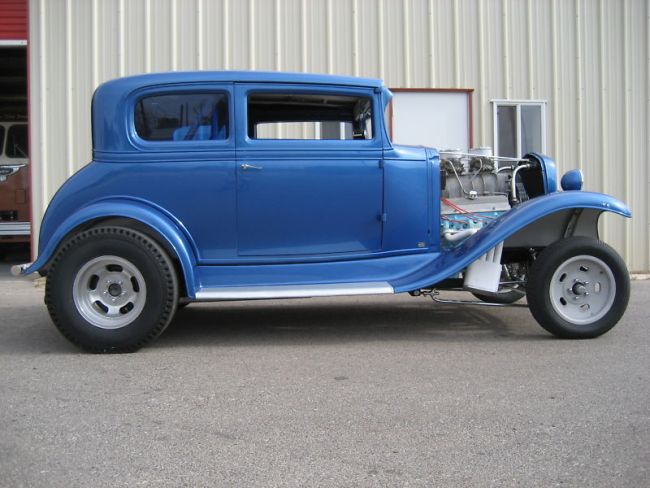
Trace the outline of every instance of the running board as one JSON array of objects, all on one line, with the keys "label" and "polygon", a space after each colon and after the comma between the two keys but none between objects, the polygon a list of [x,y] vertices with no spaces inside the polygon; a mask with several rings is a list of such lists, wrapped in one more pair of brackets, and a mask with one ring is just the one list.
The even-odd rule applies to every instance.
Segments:
[{"label": "running board", "polygon": [[196,301],[252,300],[259,299],[304,298],[355,295],[386,294],[394,294],[394,289],[388,282],[359,282],[357,283],[348,283],[305,285],[248,286],[244,287],[229,287],[203,288],[196,292]]}]

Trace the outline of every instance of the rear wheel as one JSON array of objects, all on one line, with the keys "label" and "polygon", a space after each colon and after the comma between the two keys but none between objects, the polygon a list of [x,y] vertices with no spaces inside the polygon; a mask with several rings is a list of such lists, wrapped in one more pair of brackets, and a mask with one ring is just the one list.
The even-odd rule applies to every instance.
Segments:
[{"label": "rear wheel", "polygon": [[598,240],[582,237],[574,237],[558,241],[542,251],[532,266],[527,288],[527,297],[531,312],[541,326],[556,336],[566,338],[591,338],[596,337],[610,330],[620,319],[626,309],[629,298],[630,284],[628,271],[621,257],[609,246]]},{"label": "rear wheel", "polygon": [[45,299],[52,320],[65,337],[83,349],[93,352],[128,352],[136,350],[158,337],[173,318],[178,298],[178,282],[171,259],[159,245],[145,234],[124,227],[98,227],[78,233],[65,242],[57,253],[48,272]]}]

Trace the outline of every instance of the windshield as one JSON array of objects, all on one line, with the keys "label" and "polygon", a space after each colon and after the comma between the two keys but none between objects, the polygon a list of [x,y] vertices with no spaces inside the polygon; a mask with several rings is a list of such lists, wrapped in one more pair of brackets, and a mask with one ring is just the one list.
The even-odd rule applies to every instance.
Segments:
[{"label": "windshield", "polygon": [[6,151],[6,156],[9,158],[28,158],[27,129],[27,124],[22,124],[20,125],[14,125],[9,128],[7,136]]}]

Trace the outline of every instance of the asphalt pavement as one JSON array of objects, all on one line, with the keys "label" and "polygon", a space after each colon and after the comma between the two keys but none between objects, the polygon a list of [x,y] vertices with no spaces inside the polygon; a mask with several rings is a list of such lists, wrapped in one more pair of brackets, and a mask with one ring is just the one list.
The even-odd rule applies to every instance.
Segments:
[{"label": "asphalt pavement", "polygon": [[173,324],[157,342],[135,354],[95,355],[81,353],[60,336],[51,324],[43,303],[43,291],[30,281],[7,277],[5,264],[0,276],[0,487],[113,487],[394,486],[559,486],[650,487],[650,335],[647,306],[650,301],[650,281],[633,281],[631,304],[621,324],[597,340],[575,341],[554,339],[535,323],[528,310],[436,305],[424,297],[387,296],[192,305],[179,312]]}]

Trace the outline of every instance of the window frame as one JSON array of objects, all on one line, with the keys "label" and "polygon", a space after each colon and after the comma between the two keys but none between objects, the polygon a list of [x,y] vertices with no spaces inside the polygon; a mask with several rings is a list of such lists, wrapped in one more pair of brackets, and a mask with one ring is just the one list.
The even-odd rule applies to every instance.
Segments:
[{"label": "window frame", "polygon": [[[127,137],[132,145],[142,151],[168,152],[185,151],[212,151],[220,149],[230,149],[234,146],[235,134],[233,83],[201,83],[199,84],[177,84],[165,86],[150,86],[137,90],[130,94],[126,103],[127,119]],[[227,101],[228,119],[228,137],[224,139],[188,140],[176,141],[172,140],[152,141],[144,139],[138,134],[135,125],[135,119],[136,107],[140,100],[150,97],[169,95],[179,95],[183,94],[194,95],[203,93],[224,95]]]},{"label": "window frame", "polygon": [[495,155],[499,157],[499,143],[498,138],[499,134],[498,127],[498,108],[504,106],[516,107],[516,144],[517,158],[523,157],[522,150],[522,123],[521,106],[535,106],[540,107],[541,124],[541,152],[546,154],[547,142],[547,122],[546,109],[548,104],[547,100],[500,99],[491,100],[492,106],[493,128],[493,146]]},{"label": "window frame", "polygon": [[[328,148],[341,150],[350,149],[374,149],[381,148],[383,143],[383,137],[381,133],[381,123],[378,119],[379,102],[376,95],[376,91],[371,87],[357,86],[346,86],[311,84],[270,83],[235,83],[236,119],[237,147],[247,147],[251,149],[271,146],[276,149],[290,149],[301,150],[315,149],[322,150]],[[350,140],[330,139],[260,139],[250,138],[248,132],[248,96],[262,93],[278,93],[345,96],[370,99],[372,106],[372,139],[354,139]]]}]

